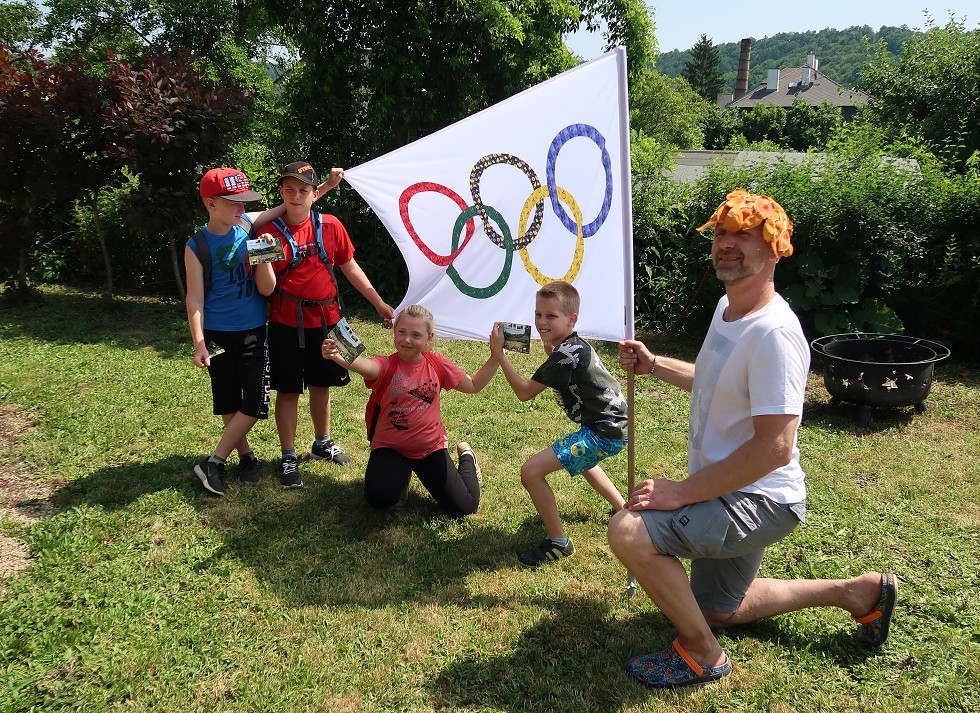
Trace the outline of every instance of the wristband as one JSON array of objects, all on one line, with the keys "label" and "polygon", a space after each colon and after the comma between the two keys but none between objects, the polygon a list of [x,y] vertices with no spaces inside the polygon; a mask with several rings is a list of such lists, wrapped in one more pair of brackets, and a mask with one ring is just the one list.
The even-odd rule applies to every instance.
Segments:
[{"label": "wristband", "polygon": [[647,373],[652,375],[655,372],[657,364],[657,356],[653,354],[653,360],[652,365],[650,369]]}]

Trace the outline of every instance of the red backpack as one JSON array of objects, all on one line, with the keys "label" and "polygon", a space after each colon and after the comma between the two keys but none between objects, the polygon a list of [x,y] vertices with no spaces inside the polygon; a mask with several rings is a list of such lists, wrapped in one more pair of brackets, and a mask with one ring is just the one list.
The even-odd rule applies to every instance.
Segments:
[{"label": "red backpack", "polygon": [[[388,357],[388,367],[384,375],[375,382],[371,389],[371,393],[365,408],[365,420],[368,442],[373,441],[382,405],[382,401],[390,383],[398,367],[398,354],[393,354]],[[444,374],[441,360],[432,352],[422,351],[423,356],[437,372],[441,383]]]}]

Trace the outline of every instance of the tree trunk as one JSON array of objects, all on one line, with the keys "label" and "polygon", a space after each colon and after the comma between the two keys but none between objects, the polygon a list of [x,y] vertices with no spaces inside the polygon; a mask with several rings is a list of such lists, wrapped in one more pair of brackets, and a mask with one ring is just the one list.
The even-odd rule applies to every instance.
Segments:
[{"label": "tree trunk", "polygon": [[168,243],[171,261],[177,286],[178,294],[181,300],[185,300],[186,296],[185,288],[181,276],[174,237],[172,235],[168,237]]},{"label": "tree trunk", "polygon": [[104,301],[111,302],[113,298],[113,278],[109,252],[103,227],[100,218],[98,202],[98,188],[91,193],[91,205],[94,223],[104,261],[106,277],[106,290],[102,297]]}]

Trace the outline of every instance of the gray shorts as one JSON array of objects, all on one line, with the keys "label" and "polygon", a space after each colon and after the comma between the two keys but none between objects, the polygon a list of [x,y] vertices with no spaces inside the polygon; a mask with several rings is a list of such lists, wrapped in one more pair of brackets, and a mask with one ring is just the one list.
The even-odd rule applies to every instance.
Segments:
[{"label": "gray shorts", "polygon": [[639,512],[656,548],[660,553],[691,560],[691,586],[700,608],[730,614],[737,610],[761,564],[765,548],[789,535],[805,516],[805,503],[781,505],[759,494],[736,492],[731,494],[671,511],[645,510]]}]

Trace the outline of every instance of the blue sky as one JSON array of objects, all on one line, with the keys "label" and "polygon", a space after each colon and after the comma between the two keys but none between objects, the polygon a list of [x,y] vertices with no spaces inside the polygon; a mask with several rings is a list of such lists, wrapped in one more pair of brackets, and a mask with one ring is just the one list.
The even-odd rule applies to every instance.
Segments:
[{"label": "blue sky", "polygon": [[[971,30],[980,28],[980,3],[976,0],[822,0],[750,0],[742,5],[720,0],[691,0],[684,2],[673,1],[647,2],[653,7],[657,41],[661,52],[690,49],[703,32],[716,44],[736,42],[745,37],[761,38],[783,32],[802,32],[827,28],[842,29],[853,26],[867,25],[876,30],[884,25],[895,26],[907,25],[911,29],[926,29],[924,10],[928,11],[936,25],[945,25],[951,12],[956,20],[966,19],[966,28]],[[577,33],[567,41],[573,50],[588,60],[602,53],[602,38],[584,33]]]}]

